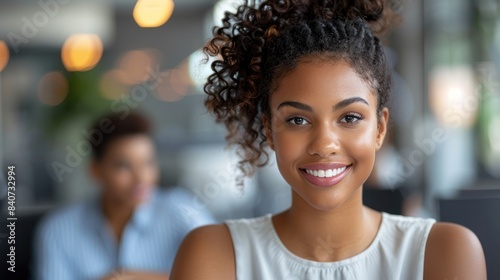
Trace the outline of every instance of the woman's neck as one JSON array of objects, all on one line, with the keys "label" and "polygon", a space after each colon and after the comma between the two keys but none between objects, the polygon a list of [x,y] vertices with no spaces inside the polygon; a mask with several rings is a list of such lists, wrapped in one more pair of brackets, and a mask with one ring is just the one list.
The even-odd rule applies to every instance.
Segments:
[{"label": "woman's neck", "polygon": [[124,204],[110,198],[103,194],[101,204],[104,216],[111,227],[115,238],[116,238],[117,242],[120,242],[125,227],[132,216],[134,211],[134,207],[130,205]]},{"label": "woman's neck", "polygon": [[293,198],[292,206],[289,210],[277,215],[272,219],[276,230],[281,240],[289,250],[298,256],[307,259],[317,261],[328,262],[337,261],[351,257],[362,252],[371,244],[377,233],[380,225],[381,218],[381,214],[362,205],[361,187],[350,199],[338,207],[332,210],[326,211],[315,209],[308,204],[294,193]]}]

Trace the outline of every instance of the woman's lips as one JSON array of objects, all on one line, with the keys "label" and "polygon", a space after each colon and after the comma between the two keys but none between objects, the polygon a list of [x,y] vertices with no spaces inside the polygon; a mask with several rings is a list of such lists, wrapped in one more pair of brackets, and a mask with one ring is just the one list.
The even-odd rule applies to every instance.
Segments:
[{"label": "woman's lips", "polygon": [[308,181],[314,185],[322,187],[328,187],[333,186],[339,183],[347,174],[351,169],[352,165],[348,165],[340,163],[328,163],[326,164],[322,163],[320,164],[313,164],[304,166],[300,168],[301,172],[307,181]]},{"label": "woman's lips", "polygon": [[140,200],[148,198],[150,194],[151,188],[146,186],[141,186],[139,187],[135,187],[132,191],[132,196],[136,199],[140,199]]}]

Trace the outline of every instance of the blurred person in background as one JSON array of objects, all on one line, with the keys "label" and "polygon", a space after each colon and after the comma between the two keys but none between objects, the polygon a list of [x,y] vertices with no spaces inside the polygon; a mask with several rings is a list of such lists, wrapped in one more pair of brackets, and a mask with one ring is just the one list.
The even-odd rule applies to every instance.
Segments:
[{"label": "blurred person in background", "polygon": [[48,216],[41,223],[36,234],[35,255],[35,275],[38,280],[69,279],[167,279],[177,250],[182,240],[187,233],[196,227],[216,222],[195,197],[180,188],[161,190],[156,187],[159,176],[159,169],[150,124],[145,117],[135,112],[126,114],[118,114],[112,113],[97,120],[88,134],[93,154],[90,165],[90,173],[100,187],[98,195],[75,205],[71,205]]}]

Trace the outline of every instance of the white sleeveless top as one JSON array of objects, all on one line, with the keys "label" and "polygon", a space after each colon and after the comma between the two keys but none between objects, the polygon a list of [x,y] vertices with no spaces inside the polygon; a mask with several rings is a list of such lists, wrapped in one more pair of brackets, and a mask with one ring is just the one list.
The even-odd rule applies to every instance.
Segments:
[{"label": "white sleeveless top", "polygon": [[[279,238],[272,223],[271,214],[257,218],[233,220],[226,221],[232,238],[235,252],[237,280],[276,280],[329,279],[384,280],[401,279],[406,280],[423,279],[424,260],[426,241],[431,228],[435,220],[400,216],[382,213],[382,221],[378,233],[368,248],[359,254],[344,260],[333,262],[321,262],[304,259],[295,255],[286,248]],[[328,254],[328,240],[318,238],[318,254]]]}]

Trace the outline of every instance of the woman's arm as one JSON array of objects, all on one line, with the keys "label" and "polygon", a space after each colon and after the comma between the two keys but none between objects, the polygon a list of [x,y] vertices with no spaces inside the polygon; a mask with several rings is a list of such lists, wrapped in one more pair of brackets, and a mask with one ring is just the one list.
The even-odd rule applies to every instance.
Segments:
[{"label": "woman's arm", "polygon": [[446,279],[450,280],[459,279],[486,280],[486,265],[483,250],[480,242],[474,233],[468,229],[459,225],[448,223],[436,223],[432,228],[428,238],[425,254],[424,273],[424,279],[429,280]]},{"label": "woman's arm", "polygon": [[236,275],[234,251],[231,237],[227,226],[223,225],[211,225],[196,229],[186,236],[179,249],[170,276],[172,280],[221,280],[219,279],[229,280],[236,279]]}]

